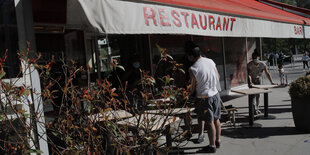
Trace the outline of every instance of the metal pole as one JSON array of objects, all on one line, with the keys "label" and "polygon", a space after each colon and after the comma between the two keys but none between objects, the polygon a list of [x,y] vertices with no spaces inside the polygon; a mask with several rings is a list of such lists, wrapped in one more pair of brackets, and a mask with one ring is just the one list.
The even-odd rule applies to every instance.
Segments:
[{"label": "metal pole", "polygon": [[151,37],[149,33],[148,35],[148,39],[149,53],[150,65],[151,75],[154,76],[155,76],[154,73],[155,75],[153,67],[153,62],[152,58],[153,56],[151,42]]},{"label": "metal pole", "polygon": [[227,89],[228,89],[227,86],[227,81],[226,78],[227,80],[226,75],[227,75],[226,70],[226,61],[225,54],[226,56],[225,51],[225,41],[223,36],[222,39],[222,47],[223,61],[223,67],[224,81],[224,88]]},{"label": "metal pole", "polygon": [[248,95],[248,99],[249,113],[249,125],[252,126],[253,126],[254,120],[254,109],[253,98],[254,100],[253,96],[255,95]]},{"label": "metal pole", "polygon": [[268,105],[269,107],[268,103],[269,105],[268,100],[268,93],[264,93],[264,117],[268,117]]}]

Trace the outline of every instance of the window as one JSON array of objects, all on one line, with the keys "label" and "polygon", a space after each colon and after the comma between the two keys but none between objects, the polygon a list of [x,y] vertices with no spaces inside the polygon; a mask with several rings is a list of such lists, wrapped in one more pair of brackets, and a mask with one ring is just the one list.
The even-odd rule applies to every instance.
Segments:
[{"label": "window", "polygon": [[246,83],[247,81],[247,63],[246,58],[247,60],[246,43],[246,38],[224,38],[225,48],[226,71],[227,78],[226,76],[226,78],[228,82],[228,88],[230,88],[242,85]]},{"label": "window", "polygon": [[117,38],[112,37],[108,39],[106,38],[99,38],[97,42],[98,43],[98,47],[100,64],[101,67],[99,71],[107,73],[111,72],[112,68],[111,69],[110,63],[112,59],[115,59],[119,62],[117,63],[121,63],[120,56],[120,51],[119,42]]},{"label": "window", "polygon": [[199,36],[195,36],[193,39],[195,43],[197,43],[201,49],[201,55],[211,59],[214,61],[217,67],[217,69],[220,75],[220,79],[221,89],[224,90],[225,88],[224,68],[223,52],[222,47],[222,38],[218,37]]}]

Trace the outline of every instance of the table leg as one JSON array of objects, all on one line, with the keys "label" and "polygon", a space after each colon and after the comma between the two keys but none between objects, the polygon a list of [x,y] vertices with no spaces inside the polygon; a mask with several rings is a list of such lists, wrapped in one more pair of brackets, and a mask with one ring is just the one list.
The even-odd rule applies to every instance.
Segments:
[{"label": "table leg", "polygon": [[191,130],[191,123],[190,112],[188,112],[184,115],[186,116],[182,116],[184,117],[185,129],[187,131],[187,135],[186,133],[188,139],[190,139],[192,135]]},{"label": "table leg", "polygon": [[172,145],[172,139],[170,129],[171,129],[170,125],[167,125],[166,128],[166,132],[165,130],[166,134],[166,139],[167,147],[171,147]]},{"label": "table leg", "polygon": [[113,144],[113,139],[112,135],[108,134],[104,135],[105,139],[105,143],[106,143],[104,147],[105,147],[106,153],[111,154],[115,154],[117,150],[117,149],[114,148],[112,144]]},{"label": "table leg", "polygon": [[254,99],[252,95],[248,95],[248,99],[249,113],[249,125],[252,126],[254,121],[254,109],[253,111],[254,107],[253,100]]},{"label": "table leg", "polygon": [[274,119],[277,117],[270,115],[269,114],[269,109],[268,111],[269,107],[269,104],[268,93],[264,93],[264,116],[260,117],[260,119]]},{"label": "table leg", "polygon": [[269,107],[268,102],[268,93],[264,93],[264,117],[268,117],[268,105]]}]

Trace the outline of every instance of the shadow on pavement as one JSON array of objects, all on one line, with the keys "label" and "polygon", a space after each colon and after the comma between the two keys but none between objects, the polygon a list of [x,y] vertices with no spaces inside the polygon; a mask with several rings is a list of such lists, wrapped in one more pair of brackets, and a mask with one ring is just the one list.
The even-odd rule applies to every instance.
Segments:
[{"label": "shadow on pavement", "polygon": [[179,148],[181,147],[175,147],[171,148],[170,152],[167,154],[172,155],[179,155],[188,154],[192,154],[190,155],[196,154],[196,151],[190,152],[183,152],[186,150],[192,150],[203,149],[204,147],[205,146],[201,146],[197,147],[185,147]]},{"label": "shadow on pavement", "polygon": [[294,127],[264,127],[260,128],[245,128],[227,129],[223,129],[222,132],[222,136],[225,136],[233,138],[264,138],[272,136],[287,135],[294,135],[305,134],[306,132],[299,131]]},{"label": "shadow on pavement", "polygon": [[275,114],[288,112],[292,112],[292,108],[290,107],[288,108],[270,108],[268,112],[270,113],[268,114]]}]

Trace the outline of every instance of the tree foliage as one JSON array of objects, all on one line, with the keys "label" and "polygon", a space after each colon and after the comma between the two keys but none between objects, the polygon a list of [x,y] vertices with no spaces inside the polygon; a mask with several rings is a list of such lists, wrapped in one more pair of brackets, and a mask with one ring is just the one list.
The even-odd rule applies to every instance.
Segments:
[{"label": "tree foliage", "polygon": [[291,5],[296,5],[296,4],[295,0],[276,0],[276,1],[284,3]]},{"label": "tree foliage", "polygon": [[310,51],[310,48],[309,39],[305,39],[287,38],[284,39],[280,38],[265,38],[261,41],[263,41],[263,52],[265,53],[269,53],[282,52],[286,55],[290,55],[291,53],[295,54],[299,53],[299,54],[304,52],[305,51]]},{"label": "tree foliage", "polygon": [[[36,64],[40,57],[38,54],[36,59],[28,59],[29,51],[28,47],[26,54],[20,53],[20,60],[24,62],[27,70],[33,65],[40,73],[41,91],[40,95],[44,101],[38,104],[44,105],[48,103],[53,104],[54,112],[46,123],[37,121],[42,115],[42,111],[26,113],[25,109],[15,107],[17,101],[30,109],[30,100],[25,101],[31,93],[31,88],[24,84],[20,86],[15,85],[17,78],[10,80],[2,79],[4,72],[3,68],[6,58],[6,54],[0,58],[0,87],[1,91],[0,106],[0,154],[19,154],[40,153],[47,150],[39,150],[38,144],[35,137],[31,135],[35,129],[33,123],[39,124],[41,126],[46,126],[47,140],[51,154],[147,154],[147,151],[161,151],[168,152],[170,147],[167,143],[161,144],[158,142],[162,136],[172,133],[172,129],[166,128],[166,124],[172,123],[179,120],[172,112],[175,106],[184,108],[188,111],[189,109],[185,103],[188,98],[187,88],[175,88],[173,82],[174,73],[179,70],[182,65],[175,62],[165,49],[158,47],[161,57],[160,62],[164,62],[170,65],[171,70],[162,77],[158,77],[163,83],[159,90],[154,90],[155,80],[148,71],[140,70],[140,78],[139,87],[129,91],[127,89],[127,83],[123,86],[115,88],[113,84],[107,79],[99,80],[88,86],[79,86],[78,75],[86,71],[87,67],[78,66],[72,59],[71,64],[67,64],[63,58],[61,61],[62,74],[55,78],[51,76],[55,63],[53,58],[49,63],[44,65]],[[172,140],[176,146],[180,145],[182,141],[186,140],[187,131],[181,130],[180,123],[176,123],[174,127]],[[126,121],[116,117],[115,111],[125,111],[131,114],[131,118]],[[114,71],[119,65],[116,60],[112,60],[110,66]],[[158,115],[148,113],[148,110],[159,110]],[[169,98],[169,103],[165,104],[164,101],[157,101],[158,98],[166,100]],[[25,75],[24,67],[20,67],[21,75]],[[61,95],[56,94],[61,91]],[[11,107],[10,112],[7,107]],[[110,117],[115,117],[115,119],[110,119]]]},{"label": "tree foliage", "polygon": [[299,7],[310,9],[310,1],[308,0],[295,0],[296,2],[296,6]]},{"label": "tree foliage", "polygon": [[274,0],[276,1],[284,3],[295,6],[303,8],[310,9],[310,1],[308,0]]}]

